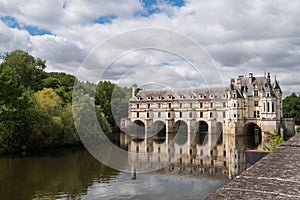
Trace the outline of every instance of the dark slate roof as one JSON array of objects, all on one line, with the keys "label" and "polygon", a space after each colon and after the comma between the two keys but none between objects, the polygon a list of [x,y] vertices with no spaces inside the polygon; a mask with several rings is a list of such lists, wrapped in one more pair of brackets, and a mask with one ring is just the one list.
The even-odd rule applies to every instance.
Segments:
[{"label": "dark slate roof", "polygon": [[222,87],[218,88],[209,88],[205,89],[201,88],[194,88],[182,89],[172,90],[168,89],[154,90],[140,90],[136,95],[137,97],[141,97],[143,99],[148,99],[146,98],[150,97],[153,99],[157,99],[159,96],[163,99],[169,99],[169,95],[170,96],[174,99],[190,99],[199,98],[202,94],[203,98],[204,96],[210,99],[212,94],[213,98],[222,98],[224,94],[225,95],[226,95],[226,91],[230,89],[229,88]]}]

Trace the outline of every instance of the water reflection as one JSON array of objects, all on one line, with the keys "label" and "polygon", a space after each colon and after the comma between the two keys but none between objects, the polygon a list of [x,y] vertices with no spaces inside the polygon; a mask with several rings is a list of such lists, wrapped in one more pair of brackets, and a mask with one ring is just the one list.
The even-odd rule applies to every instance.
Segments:
[{"label": "water reflection", "polygon": [[[158,138],[157,135],[147,138],[138,138],[125,133],[120,133],[120,144],[123,149],[138,154],[133,154],[129,153],[129,157],[132,167],[133,173],[140,170],[148,169],[149,171],[162,168],[162,171],[169,174],[181,174],[197,176],[225,176],[231,179],[245,170],[247,166],[245,162],[245,150],[251,149],[255,149],[259,146],[258,142],[255,138],[255,135],[245,136],[223,135],[224,134],[214,136],[213,134],[208,136],[205,126],[201,125],[205,128],[199,130],[192,141],[188,142],[189,136],[186,131],[182,131],[178,130],[177,134],[173,133],[165,134],[165,138],[161,132]],[[215,138],[215,145],[208,149],[207,147],[207,143],[212,143],[210,137]]]},{"label": "water reflection", "polygon": [[117,176],[119,172],[102,165],[95,159],[83,148],[60,149],[46,153],[35,154],[28,157],[22,157],[0,158],[0,194],[1,199],[34,199],[45,198],[52,199],[68,197],[71,198],[79,197],[87,192],[88,187],[96,183],[109,183],[113,177]]},{"label": "water reflection", "polygon": [[[172,142],[177,135],[174,133],[165,134],[162,132],[149,138],[136,138],[124,133],[116,134],[119,141],[113,141],[129,152],[139,152],[138,157],[127,156],[133,166],[133,170],[138,170],[138,165],[145,165],[150,169],[162,166],[161,170],[150,173],[142,174],[135,174],[123,173],[110,168],[102,164],[91,156],[84,148],[58,149],[50,151],[38,153],[25,157],[4,157],[0,158],[0,195],[1,199],[105,199],[111,200],[120,199],[204,199],[218,188],[224,184],[231,178],[240,173],[246,168],[244,152],[245,150],[253,147],[256,140],[252,138],[244,137],[237,137],[229,135],[224,135],[208,153],[203,147],[202,138],[196,135],[195,140],[190,143],[187,148],[183,148],[186,144]],[[184,141],[190,141],[188,134]],[[152,152],[152,154],[142,154],[142,152]],[[170,162],[173,158],[177,158],[174,162]],[[148,155],[144,158],[142,155]]]}]

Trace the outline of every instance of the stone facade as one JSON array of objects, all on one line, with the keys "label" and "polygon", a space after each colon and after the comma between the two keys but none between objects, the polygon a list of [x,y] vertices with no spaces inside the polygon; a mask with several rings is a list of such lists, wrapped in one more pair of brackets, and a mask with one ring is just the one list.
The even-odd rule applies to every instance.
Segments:
[{"label": "stone facade", "polygon": [[269,74],[260,77],[256,77],[250,72],[248,76],[240,76],[236,79],[231,79],[229,87],[215,88],[206,88],[180,89],[175,91],[167,90],[145,90],[138,88],[135,83],[132,87],[132,96],[129,101],[128,118],[121,121],[121,129],[127,129],[133,122],[138,122],[146,127],[144,132],[149,132],[148,127],[159,121],[165,124],[167,133],[175,131],[177,122],[182,121],[186,123],[188,132],[195,131],[200,127],[199,122],[205,122],[209,132],[213,133],[218,131],[219,126],[223,134],[243,135],[252,134],[258,131],[262,140],[264,133],[278,131],[280,133],[282,113],[282,92],[280,88],[279,83],[276,79],[272,82]]}]

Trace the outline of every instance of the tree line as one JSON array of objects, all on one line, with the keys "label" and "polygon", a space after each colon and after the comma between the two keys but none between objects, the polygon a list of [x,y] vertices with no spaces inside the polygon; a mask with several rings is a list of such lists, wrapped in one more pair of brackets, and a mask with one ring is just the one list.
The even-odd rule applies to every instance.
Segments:
[{"label": "tree line", "polygon": [[[39,58],[35,58],[24,51],[20,50],[16,50],[1,56],[2,62],[0,65],[0,154],[15,153],[19,153],[28,151],[39,148],[45,148],[69,145],[77,145],[81,143],[74,124],[72,108],[72,95],[74,83],[77,79],[73,76],[69,74],[57,72],[45,72],[46,61]],[[122,107],[127,106],[127,102],[130,96],[130,92],[129,88],[122,88],[108,81],[100,81],[98,84],[86,82],[80,82],[80,86],[85,92],[89,99],[94,98],[96,114],[99,122],[104,132],[108,134],[112,132],[112,128],[117,126],[111,111],[111,95],[116,89],[121,97],[113,99],[120,102],[117,106]],[[96,90],[94,97],[92,92]],[[121,113],[126,116],[128,113]]]}]

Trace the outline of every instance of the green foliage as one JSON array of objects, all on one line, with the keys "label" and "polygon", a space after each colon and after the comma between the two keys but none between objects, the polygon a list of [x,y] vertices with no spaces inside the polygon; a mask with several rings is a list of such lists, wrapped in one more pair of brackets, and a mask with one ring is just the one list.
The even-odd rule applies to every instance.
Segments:
[{"label": "green foliage", "polygon": [[113,116],[112,116],[116,122],[116,124],[119,124],[121,120],[121,118],[127,118],[128,116],[128,102],[131,96],[131,89],[126,87],[123,87],[115,86],[112,96],[111,103],[112,112]]},{"label": "green foliage", "polygon": [[267,151],[272,151],[278,146],[284,142],[283,138],[275,132],[272,136],[270,141],[270,145],[272,146],[268,146],[265,144],[263,145],[263,149]]},{"label": "green foliage", "polygon": [[[65,73],[53,72],[48,73],[44,71],[47,62],[39,58],[35,58],[22,50],[16,50],[1,57],[3,61],[0,65],[0,154],[14,152],[22,152],[38,148],[50,147],[66,145],[72,145],[80,143],[74,123],[74,119],[84,127],[88,129],[97,136],[96,126],[92,124],[99,124],[104,132],[108,134],[111,133],[112,127],[116,125],[115,120],[119,122],[121,118],[127,116],[128,104],[128,100],[130,97],[130,89],[119,87],[109,81],[101,81],[97,84],[86,82],[80,82],[73,76]],[[76,88],[79,96],[84,95],[79,104],[81,105],[75,109],[79,109],[78,116],[73,117],[72,102],[72,98],[78,96],[73,94],[73,89],[75,81],[77,81]],[[95,112],[97,117],[97,122],[91,123],[87,117],[91,112]],[[114,109],[112,113],[112,106]]]},{"label": "green foliage", "polygon": [[23,85],[17,82],[12,71],[13,69],[6,66],[4,62],[0,66],[0,90],[1,88],[0,97],[0,153],[3,152],[20,151],[27,148],[28,141],[27,139],[29,132],[30,128],[34,122],[34,112],[32,99],[33,97],[31,92],[25,89]]},{"label": "green foliage", "polygon": [[0,154],[14,152],[18,153],[37,148],[79,144],[79,139],[75,128],[73,119],[71,101],[73,85],[75,80],[74,76],[63,73],[45,73],[46,62],[39,58],[35,58],[24,51],[17,50],[3,56],[3,61],[0,65]]},{"label": "green foliage", "polygon": [[111,108],[111,100],[114,89],[117,86],[109,81],[100,81],[97,86],[96,90],[95,99],[95,104],[100,106],[102,109],[104,113],[104,114],[107,118],[109,123],[113,126],[115,125],[115,120],[114,120]]},{"label": "green foliage", "polygon": [[288,118],[300,118],[300,97],[298,96],[294,93],[292,93],[292,94],[286,97],[285,98],[283,101],[283,117]]},{"label": "green foliage", "polygon": [[17,50],[10,53],[5,56],[2,63],[1,64],[1,68],[9,70],[9,71],[13,78],[13,81],[18,85],[22,85],[34,90],[38,90],[42,88],[41,81],[45,76],[45,72],[43,70],[45,69],[46,65],[46,61],[42,60],[39,58],[36,59],[30,55],[28,53],[21,50]]}]

